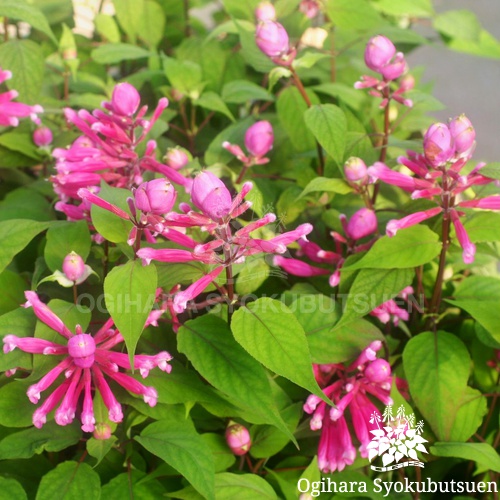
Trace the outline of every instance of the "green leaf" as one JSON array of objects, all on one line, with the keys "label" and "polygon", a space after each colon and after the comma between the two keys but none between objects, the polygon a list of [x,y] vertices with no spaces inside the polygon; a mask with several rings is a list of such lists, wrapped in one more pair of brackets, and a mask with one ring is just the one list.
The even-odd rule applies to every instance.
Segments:
[{"label": "green leaf", "polygon": [[98,13],[94,21],[96,29],[100,36],[110,43],[120,43],[120,35],[118,27],[113,17],[109,15]]},{"label": "green leaf", "polygon": [[462,405],[466,394],[471,361],[467,349],[461,340],[452,334],[442,331],[435,333],[425,332],[413,337],[407,344],[403,353],[404,370],[409,384],[410,392],[420,411],[430,424],[433,431],[440,440],[449,440],[454,422],[457,417],[457,412]]},{"label": "green leaf", "polygon": [[36,160],[40,161],[40,155],[37,151],[37,148],[33,141],[32,137],[24,132],[18,131],[13,131],[11,132],[3,133],[0,137],[0,145],[4,146],[10,150],[18,152],[30,157]]},{"label": "green leaf", "polygon": [[[4,16],[11,19],[28,23],[32,27],[44,33],[57,45],[57,41],[51,29],[47,20],[42,11],[37,8],[36,6],[27,4],[24,0],[3,0],[0,4],[0,16]],[[5,64],[5,67],[10,67],[3,61],[1,62]]]},{"label": "green leaf", "polygon": [[[26,187],[22,187],[9,192],[0,203],[0,221],[15,219],[28,219],[41,222],[53,220],[55,219],[54,213],[50,204],[45,197],[34,190]],[[4,136],[9,134],[0,135],[0,141]]]},{"label": "green leaf", "polygon": [[80,255],[85,262],[90,252],[91,242],[90,234],[87,221],[83,220],[81,221],[61,222],[56,226],[50,227],[46,234],[47,242],[44,251],[44,257],[47,264],[51,271],[61,270],[63,261],[66,256],[73,251]]},{"label": "green leaf", "polygon": [[137,500],[156,500],[165,496],[165,490],[159,481],[147,479],[145,473],[135,469],[129,471],[118,475],[102,487],[101,499],[106,500],[123,500],[126,498]]},{"label": "green leaf", "polygon": [[233,338],[227,324],[222,320],[212,315],[206,315],[187,322],[180,329],[178,335],[178,350],[185,354],[196,369],[205,379],[215,387],[232,398],[241,408],[248,408],[253,414],[260,415],[263,423],[268,423],[276,426],[294,439],[280,416],[272,395],[270,385],[266,373],[260,364],[245,351]]},{"label": "green leaf", "polygon": [[31,384],[26,382],[14,380],[0,388],[0,424],[7,427],[29,427],[32,423],[32,416],[35,408],[28,398],[26,392],[28,388]]},{"label": "green leaf", "polygon": [[226,116],[233,122],[235,122],[234,117],[222,98],[216,93],[212,91],[205,91],[196,101],[195,99],[195,104],[209,110],[211,110],[222,113]]},{"label": "green leaf", "polygon": [[99,476],[88,464],[74,461],[67,461],[59,464],[42,478],[37,494],[36,500],[52,500],[56,498],[63,500],[70,500],[76,498],[80,500],[95,500],[100,498],[101,494],[101,488]]},{"label": "green leaf", "polygon": [[91,52],[91,56],[94,61],[101,64],[116,64],[126,60],[133,60],[146,58],[153,54],[151,52],[135,45],[123,43],[110,43],[108,44],[104,44],[95,49]]},{"label": "green leaf", "polygon": [[21,484],[14,479],[0,476],[0,500],[27,500],[27,495]]},{"label": "green leaf", "polygon": [[[19,337],[23,337],[32,336],[35,329],[36,322],[36,318],[32,312],[27,309],[18,307],[14,310],[0,316],[0,337],[14,333]],[[32,355],[24,352],[19,349],[16,349],[6,355],[0,357],[0,371],[3,372],[12,368],[19,367],[27,369],[31,369],[32,365]]]},{"label": "green leaf", "polygon": [[431,0],[376,0],[373,4],[374,8],[385,14],[394,16],[409,17],[407,16],[424,18],[427,17],[431,17],[434,13],[434,11]]},{"label": "green leaf", "polygon": [[194,62],[187,60],[182,61],[169,57],[163,56],[163,66],[165,74],[172,86],[177,90],[187,95],[196,100],[200,95],[204,85],[202,82],[202,70],[200,65]]},{"label": "green leaf", "polygon": [[456,38],[471,41],[478,41],[479,39],[482,28],[480,23],[476,16],[472,11],[463,9],[465,10],[449,10],[438,15],[434,18],[433,25],[434,29],[447,37]]},{"label": "green leaf", "polygon": [[246,258],[245,262],[242,264],[242,268],[237,275],[236,285],[235,287],[238,294],[243,295],[250,294],[259,288],[270,275],[270,269],[265,259],[261,254],[252,258]]},{"label": "green leaf", "polygon": [[345,269],[353,270],[357,269],[372,268],[387,269],[417,267],[433,260],[441,252],[441,246],[438,235],[431,230],[426,226],[418,225],[401,230],[393,237],[384,236],[378,240],[366,254],[359,260],[353,264],[345,266]]},{"label": "green leaf", "polygon": [[268,298],[261,298],[234,312],[231,323],[231,329],[236,340],[244,349],[267,368],[328,401],[319,387],[314,377],[306,336],[303,328],[292,312],[284,303]]},{"label": "green leaf", "polygon": [[307,110],[304,114],[304,120],[306,125],[313,134],[320,144],[339,166],[343,162],[346,143],[347,122],[344,112],[338,107],[332,104],[321,104],[319,105],[314,105]]},{"label": "green leaf", "polygon": [[213,433],[206,433],[201,436],[212,452],[212,458],[215,468],[215,472],[221,472],[226,470],[236,462],[236,458],[229,448],[224,437],[222,435]]},{"label": "green leaf", "polygon": [[317,177],[308,183],[304,190],[297,199],[299,199],[313,192],[325,192],[341,194],[345,195],[352,192],[353,190],[344,180],[340,179],[332,179],[321,177]]},{"label": "green leaf", "polygon": [[345,305],[343,315],[337,326],[341,326],[355,319],[363,316],[367,314],[379,305],[395,297],[407,286],[411,284],[414,273],[413,269],[394,269],[388,270],[384,269],[380,270],[374,269],[362,269],[356,276],[349,292],[347,295],[343,294],[340,297]]},{"label": "green leaf", "polygon": [[19,305],[24,302],[24,292],[27,287],[27,283],[20,275],[8,270],[4,270],[0,275],[0,290],[2,290],[2,294],[0,296],[0,315],[18,309]]},{"label": "green leaf", "polygon": [[222,100],[227,103],[242,104],[248,101],[254,101],[258,100],[267,101],[274,101],[274,96],[262,87],[250,81],[244,80],[234,80],[225,84],[222,90]]},{"label": "green leaf", "polygon": [[166,18],[164,9],[155,1],[151,0],[145,0],[143,10],[140,20],[137,32],[138,36],[145,41],[148,46],[153,49],[160,43],[164,35]]},{"label": "green leaf", "polygon": [[132,363],[137,343],[144,328],[145,323],[154,303],[157,285],[157,278],[156,269],[153,265],[143,266],[140,260],[134,260],[124,265],[113,268],[104,281],[104,287],[106,307],[123,337]]},{"label": "green leaf", "polygon": [[500,214],[493,212],[478,212],[475,213],[464,221],[464,226],[470,239],[474,243],[487,242],[500,241]]},{"label": "green leaf", "polygon": [[437,442],[432,446],[430,448],[430,453],[435,456],[460,458],[474,461],[483,467],[494,472],[500,472],[500,456],[491,445],[485,442],[477,443],[451,442]]},{"label": "green leaf", "polygon": [[54,422],[49,422],[40,429],[33,427],[11,434],[4,438],[0,443],[0,460],[6,459],[29,458],[44,451],[51,452],[55,452],[60,451],[79,442],[82,435],[80,427],[76,422],[70,425],[63,427],[58,425]]},{"label": "green leaf", "polygon": [[113,3],[116,13],[116,17],[121,27],[126,34],[132,44],[135,44],[136,40],[136,36],[141,25],[144,12],[144,0],[114,0]]},{"label": "green leaf", "polygon": [[488,410],[487,399],[478,390],[467,387],[463,399],[462,397],[461,405],[455,416],[456,417],[450,433],[450,441],[459,441],[463,442],[468,440],[477,430],[481,424]]},{"label": "green leaf", "polygon": [[116,436],[112,436],[108,439],[96,439],[92,437],[89,438],[86,444],[86,449],[89,455],[97,459],[97,460],[94,466],[95,467],[99,464],[108,453],[112,449],[118,438]]},{"label": "green leaf", "polygon": [[17,254],[22,251],[35,236],[46,229],[50,226],[50,222],[39,222],[21,219],[13,219],[0,222],[0,247],[2,250],[0,253],[0,271],[1,273]]},{"label": "green leaf", "polygon": [[198,435],[190,422],[173,418],[171,419],[158,421],[146,427],[135,439],[150,452],[159,457],[185,477],[195,489],[208,499],[215,499],[214,480],[214,467],[211,450],[202,438]]},{"label": "green leaf", "polygon": [[[112,243],[125,243],[133,226],[131,221],[125,220],[106,210],[94,204],[91,209],[91,214],[92,222],[99,234]],[[126,200],[131,194],[129,190],[113,188],[102,182],[99,196],[129,213],[128,205]]]},{"label": "green leaf", "polygon": [[275,65],[257,46],[255,40],[255,24],[253,20],[251,22],[239,19],[240,20],[233,19],[235,25],[238,31],[242,48],[241,49],[241,54],[247,63],[257,71],[263,73],[267,73],[273,69]]},{"label": "green leaf", "polygon": [[277,500],[278,497],[273,489],[263,478],[253,474],[243,474],[221,473],[216,475],[216,480],[215,484],[217,493],[217,500],[233,500],[237,498],[239,500],[254,500],[258,498],[260,500]]},{"label": "green leaf", "polygon": [[326,11],[328,16],[337,27],[348,30],[366,31],[374,29],[384,24],[385,22],[378,12],[373,8],[372,3],[365,0],[357,0],[353,2],[352,0],[327,0],[326,5]]},{"label": "green leaf", "polygon": [[[286,88],[280,93],[276,103],[278,116],[281,124],[287,133],[291,142],[290,146],[295,150],[300,152],[304,151],[315,150],[316,144],[313,134],[308,130],[304,128],[304,114],[308,108],[297,88],[292,86]],[[311,92],[307,92],[313,102],[318,102],[317,97]]]},{"label": "green leaf", "polygon": [[294,60],[292,64],[294,69],[302,69],[300,68],[309,69],[312,67],[318,62],[324,59],[333,57],[329,54],[314,52],[308,52],[301,57]]},{"label": "green leaf", "polygon": [[19,92],[18,102],[30,104],[36,104],[40,97],[44,74],[44,55],[39,45],[30,40],[11,40],[0,45],[0,58],[3,68],[8,68],[12,73],[12,78],[5,83],[9,89],[13,89]]},{"label": "green leaf", "polygon": [[317,93],[329,95],[338,99],[352,108],[358,111],[364,105],[366,98],[362,93],[350,86],[339,82],[333,83],[324,83],[317,85],[311,88]]},{"label": "green leaf", "polygon": [[480,173],[484,176],[491,178],[491,179],[500,180],[500,162],[491,162],[493,163],[489,163],[481,169]]}]

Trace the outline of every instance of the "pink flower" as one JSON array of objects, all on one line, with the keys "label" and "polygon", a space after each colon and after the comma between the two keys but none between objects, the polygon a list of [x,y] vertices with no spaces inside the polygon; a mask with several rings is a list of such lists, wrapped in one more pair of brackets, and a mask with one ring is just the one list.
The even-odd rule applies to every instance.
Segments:
[{"label": "pink flower", "polygon": [[36,129],[33,134],[33,141],[37,147],[42,147],[49,146],[53,140],[53,135],[50,129],[45,126],[43,126]]},{"label": "pink flower", "polygon": [[393,43],[386,37],[381,35],[376,36],[371,38],[367,44],[364,55],[365,64],[371,69],[376,72],[380,72],[381,69],[389,63],[396,53],[396,49]]},{"label": "pink flower", "polygon": [[306,15],[307,18],[312,19],[319,13],[320,7],[317,0],[301,0],[299,7],[300,12],[301,12]]},{"label": "pink flower", "polygon": [[165,214],[171,210],[175,202],[177,195],[177,193],[171,183],[165,179],[154,179],[154,180],[140,184],[134,193],[135,204],[136,208],[144,212],[147,212],[158,215]]},{"label": "pink flower", "polygon": [[415,213],[398,220],[390,220],[386,227],[386,232],[387,236],[391,237],[395,236],[398,230],[410,227],[430,218],[442,212],[444,210],[440,207],[436,207],[425,211]]},{"label": "pink flower", "polygon": [[235,455],[240,456],[245,455],[250,450],[251,444],[251,439],[250,434],[247,428],[240,424],[230,421],[225,433],[226,442],[231,450]]},{"label": "pink flower", "polygon": [[137,90],[131,84],[124,82],[116,85],[113,91],[111,103],[108,107],[114,114],[129,117],[135,114],[139,107],[140,103],[140,96]]},{"label": "pink flower", "polygon": [[175,170],[179,170],[187,165],[191,160],[191,156],[187,151],[179,147],[174,148],[169,148],[166,155],[164,156],[164,160],[167,165]]},{"label": "pink flower", "polygon": [[81,256],[75,253],[76,252],[72,252],[64,258],[62,266],[62,270],[66,278],[73,284],[77,285],[83,283],[89,276],[93,272],[89,265],[85,265],[85,264]]},{"label": "pink flower", "polygon": [[362,181],[367,178],[367,169],[366,165],[363,160],[357,157],[350,157],[344,165],[344,173],[347,180],[353,182]]},{"label": "pink flower", "polygon": [[250,127],[247,130],[245,134],[245,146],[251,155],[257,158],[263,157],[272,149],[274,140],[273,128],[268,121],[258,121]]},{"label": "pink flower", "polygon": [[259,23],[256,30],[256,43],[259,49],[274,62],[281,65],[288,66],[292,63],[296,53],[295,49],[290,49],[288,34],[284,27],[278,22],[269,20],[260,22]]},{"label": "pink flower", "polygon": [[[0,126],[11,126],[16,127],[19,123],[19,118],[30,117],[36,124],[40,121],[37,115],[43,112],[43,108],[39,105],[32,106],[25,104],[11,101],[17,98],[19,94],[16,90],[11,90],[0,94]],[[12,73],[7,70],[3,70],[0,66],[0,84],[12,78]]]},{"label": "pink flower", "polygon": [[255,16],[257,20],[261,22],[270,21],[276,21],[276,13],[273,4],[267,1],[262,1],[257,7],[255,11]]},{"label": "pink flower", "polygon": [[367,208],[362,208],[353,214],[348,223],[345,231],[347,236],[352,239],[355,240],[361,239],[377,231],[377,219],[374,211]]},{"label": "pink flower", "polygon": [[463,250],[463,260],[465,264],[470,264],[474,261],[475,257],[476,249],[475,245],[471,242],[467,233],[462,223],[456,210],[451,210],[450,212],[453,225],[454,225],[457,238]]},{"label": "pink flower", "polygon": [[[113,393],[104,375],[110,378],[130,392],[143,396],[145,402],[154,407],[157,401],[156,389],[144,385],[125,373],[119,371],[120,368],[131,369],[128,354],[110,350],[116,345],[123,342],[123,337],[114,327],[110,318],[93,336],[82,331],[81,327],[77,325],[75,335],[63,323],[46,305],[41,302],[35,292],[27,291],[25,295],[28,301],[26,307],[32,306],[35,314],[39,320],[64,337],[66,345],[35,338],[20,338],[13,335],[4,336],[4,354],[16,348],[26,352],[37,354],[65,356],[63,360],[37,382],[28,388],[27,394],[31,402],[35,404],[40,400],[41,394],[51,386],[61,374],[65,373],[65,379],[46,399],[33,415],[33,424],[40,429],[46,422],[46,416],[59,404],[55,414],[56,423],[63,426],[72,423],[78,410],[82,398],[81,414],[82,430],[92,433],[95,429],[95,420],[93,412],[92,389],[99,391],[108,410],[110,421],[121,422],[123,418],[122,408]],[[161,352],[155,356],[143,355],[136,355],[134,359],[134,368],[139,370],[144,379],[150,370],[156,367],[169,373],[171,368],[168,362],[173,358],[166,352]]]},{"label": "pink flower", "polygon": [[449,130],[454,142],[455,153],[459,155],[465,154],[469,156],[471,149],[475,144],[475,131],[469,119],[463,113],[461,115],[452,119],[449,123]]},{"label": "pink flower", "polygon": [[447,125],[443,123],[435,123],[429,127],[424,137],[424,155],[431,166],[436,167],[444,165],[453,158],[455,151],[453,138]]},{"label": "pink flower", "polygon": [[218,220],[225,217],[229,214],[232,204],[232,198],[230,193],[222,181],[209,171],[203,171],[198,174],[194,180],[191,195],[191,200],[196,207],[213,220]]}]

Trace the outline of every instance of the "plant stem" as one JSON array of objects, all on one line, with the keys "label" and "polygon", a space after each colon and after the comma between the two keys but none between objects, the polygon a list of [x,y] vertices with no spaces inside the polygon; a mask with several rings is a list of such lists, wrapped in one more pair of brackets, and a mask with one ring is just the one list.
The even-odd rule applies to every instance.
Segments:
[{"label": "plant stem", "polygon": [[3,23],[4,31],[4,42],[8,42],[9,41],[8,24],[8,17],[4,17]]},{"label": "plant stem", "polygon": [[331,42],[330,47],[331,56],[330,65],[330,78],[331,82],[335,82],[336,80],[336,68],[335,47],[335,28],[333,25],[330,32],[330,38]]},{"label": "plant stem", "polygon": [[133,248],[134,250],[134,260],[138,259],[137,258],[137,252],[140,250],[141,246],[141,242],[143,229],[141,228],[137,228],[137,232]]},{"label": "plant stem", "polygon": [[76,305],[78,300],[77,287],[77,286],[75,283],[73,286],[73,294],[74,304]]},{"label": "plant stem", "polygon": [[189,0],[183,0],[184,13],[185,25],[184,32],[186,37],[189,37],[191,34],[191,30],[189,20]]},{"label": "plant stem", "polygon": [[68,71],[64,71],[63,76],[64,88],[64,92],[63,97],[64,101],[68,101],[69,99],[69,80],[70,74]]},{"label": "plant stem", "polygon": [[[299,77],[294,68],[290,65],[290,70],[296,87],[304,100],[308,108],[312,107],[311,101]],[[320,144],[316,141],[317,152],[318,156],[318,165],[317,172],[319,176],[322,176],[324,171],[324,166],[325,162],[322,149]]]},{"label": "plant stem", "polygon": [[248,170],[249,166],[245,165],[244,164],[240,172],[236,181],[236,184],[240,184],[242,181],[245,175]]}]

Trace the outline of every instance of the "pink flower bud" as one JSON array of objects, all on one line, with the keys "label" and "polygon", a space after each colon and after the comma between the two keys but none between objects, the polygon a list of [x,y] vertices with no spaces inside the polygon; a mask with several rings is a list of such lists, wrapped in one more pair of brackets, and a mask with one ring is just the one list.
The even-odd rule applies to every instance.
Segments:
[{"label": "pink flower bud", "polygon": [[256,157],[263,157],[272,149],[274,138],[273,129],[271,125],[268,121],[258,121],[250,127],[247,130],[245,134],[245,145],[250,154]]},{"label": "pink flower bud", "polygon": [[400,81],[400,85],[399,89],[403,91],[408,91],[413,89],[415,85],[415,79],[412,75],[408,74],[407,73]]},{"label": "pink flower bud", "polygon": [[47,146],[51,144],[53,140],[53,135],[50,129],[45,126],[43,126],[36,129],[33,134],[33,141],[37,147],[42,147]]},{"label": "pink flower bud", "polygon": [[95,425],[95,429],[93,432],[93,437],[98,440],[106,440],[110,438],[111,436],[111,429],[109,425],[105,423],[98,423]]},{"label": "pink flower bud", "polygon": [[137,110],[140,104],[140,96],[137,90],[130,84],[125,82],[116,85],[113,91],[111,103],[114,113],[125,116],[132,116]]},{"label": "pink flower bud", "polygon": [[364,57],[366,65],[371,69],[379,73],[384,66],[388,65],[391,60],[396,53],[396,49],[394,45],[387,37],[380,35],[370,38],[366,47]]},{"label": "pink flower bud", "polygon": [[353,214],[347,225],[347,236],[353,240],[357,240],[376,232],[377,228],[377,219],[374,211],[367,208],[362,208]]},{"label": "pink flower bud", "polygon": [[275,7],[269,2],[265,1],[260,3],[257,7],[255,11],[255,16],[257,20],[262,22],[269,21],[275,21],[276,17]]},{"label": "pink flower bud", "polygon": [[94,339],[90,334],[81,334],[71,337],[68,341],[68,353],[73,359],[74,364],[81,368],[90,368],[94,362],[94,354],[96,349],[96,345]]},{"label": "pink flower bud", "polygon": [[424,153],[425,157],[430,164],[435,167],[444,165],[453,157],[454,153],[453,138],[447,125],[443,123],[435,123],[429,127],[424,137],[423,146],[424,144]]},{"label": "pink flower bud", "polygon": [[76,282],[82,278],[86,271],[84,262],[81,256],[80,256],[74,252],[72,252],[66,256],[63,261],[62,268],[63,272],[67,278],[71,281]]},{"label": "pink flower bud", "polygon": [[452,119],[449,124],[449,129],[454,142],[455,151],[458,155],[469,151],[473,145],[475,140],[475,131],[469,119],[463,113],[461,115]]},{"label": "pink flower bud", "polygon": [[244,455],[250,450],[251,444],[251,440],[249,432],[243,425],[237,423],[233,423],[228,426],[225,433],[226,441],[229,447],[234,454],[238,456]]},{"label": "pink flower bud", "polygon": [[263,53],[270,58],[284,56],[289,50],[289,37],[284,27],[279,23],[272,21],[266,21],[259,24],[256,31],[256,44]]},{"label": "pink flower bud", "polygon": [[176,169],[174,170],[179,170],[187,165],[191,159],[192,159],[190,155],[186,150],[182,148],[177,147],[168,149],[167,153],[164,158],[165,163],[170,167]]},{"label": "pink flower bud", "polygon": [[394,80],[400,77],[405,71],[407,66],[406,62],[402,53],[397,53],[395,58],[393,62],[384,66],[379,70],[386,81]]},{"label": "pink flower bud", "polygon": [[390,365],[386,360],[382,359],[376,359],[370,363],[367,367],[364,372],[365,377],[372,382],[377,383],[383,382],[388,379],[391,375],[391,369]]},{"label": "pink flower bud", "polygon": [[319,6],[317,1],[315,0],[302,0],[299,6],[299,10],[304,14],[310,19],[313,19],[319,12]]},{"label": "pink flower bud", "polygon": [[218,220],[228,215],[232,206],[232,201],[231,194],[222,181],[209,171],[202,171],[194,179],[192,188],[191,197],[193,204],[205,214],[213,220]]},{"label": "pink flower bud", "polygon": [[174,204],[177,196],[177,193],[172,184],[164,178],[160,179],[155,179],[151,181],[142,183],[137,189],[134,194],[135,202],[137,208],[142,211],[158,215],[164,214],[170,211]]},{"label": "pink flower bud", "polygon": [[362,180],[366,178],[367,174],[367,169],[366,165],[363,160],[357,157],[350,157],[346,162],[344,166],[344,172],[347,180],[354,182]]}]

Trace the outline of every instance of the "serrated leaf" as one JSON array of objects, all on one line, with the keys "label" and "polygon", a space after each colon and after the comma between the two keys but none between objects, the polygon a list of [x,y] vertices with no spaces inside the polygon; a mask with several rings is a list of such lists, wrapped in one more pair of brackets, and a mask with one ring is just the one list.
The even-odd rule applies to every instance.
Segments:
[{"label": "serrated leaf", "polygon": [[145,0],[143,10],[137,30],[137,33],[140,38],[144,40],[149,47],[154,48],[158,45],[164,36],[166,19],[164,10],[156,1],[150,0]]},{"label": "serrated leaf", "polygon": [[449,10],[439,14],[434,18],[433,25],[435,30],[448,37],[457,38],[472,41],[478,41],[482,29],[481,24],[474,13],[472,11],[463,9],[465,10]]},{"label": "serrated leaf", "polygon": [[120,33],[117,25],[113,17],[109,15],[98,13],[96,16],[94,21],[96,29],[100,36],[110,43],[120,43]]},{"label": "serrated leaf", "polygon": [[56,498],[63,500],[70,500],[76,498],[80,500],[95,500],[100,498],[101,494],[101,490],[100,477],[88,464],[74,461],[67,461],[59,464],[42,478],[37,493],[36,500],[52,500]]},{"label": "serrated leaf", "polygon": [[500,241],[500,214],[493,212],[478,212],[467,218],[464,222],[464,226],[470,239],[473,243],[488,242]]},{"label": "serrated leaf", "polygon": [[[14,331],[17,337],[23,337],[32,336],[36,323],[36,318],[32,312],[24,308],[18,308],[10,312],[0,316],[0,336],[2,339],[5,335],[12,334]],[[10,352],[8,356],[0,356],[0,371],[3,372],[12,368],[19,367],[27,369],[31,369],[32,365],[32,355],[24,352],[19,349],[15,349],[14,351]]]},{"label": "serrated leaf", "polygon": [[53,452],[62,450],[77,443],[80,439],[82,435],[81,429],[76,422],[70,425],[63,427],[58,425],[54,422],[49,422],[40,429],[33,427],[11,434],[4,438],[0,443],[0,460],[8,459],[29,458],[44,451]]},{"label": "serrated leaf", "polygon": [[113,268],[104,281],[104,287],[106,307],[123,337],[131,360],[132,361],[137,343],[142,333],[145,323],[154,303],[157,285],[157,275],[155,265],[143,266],[140,260],[134,260],[124,265]]},{"label": "serrated leaf", "polygon": [[208,499],[215,499],[214,480],[214,468],[211,450],[189,422],[172,418],[168,420],[161,420],[147,426],[135,440],[152,453],[159,457],[174,468],[188,480],[196,490],[203,494]]},{"label": "serrated leaf", "polygon": [[354,2],[351,0],[327,0],[326,5],[326,11],[329,17],[336,26],[342,29],[364,31],[374,29],[383,25],[385,22],[378,12],[373,8],[372,3],[365,0],[357,0]]},{"label": "serrated leaf", "polygon": [[11,40],[0,45],[0,60],[3,68],[8,68],[12,73],[12,78],[5,83],[9,89],[17,90],[19,94],[17,101],[29,104],[36,104],[40,97],[44,74],[44,55],[39,45],[30,40]]},{"label": "serrated leaf", "polygon": [[471,361],[467,349],[461,340],[454,335],[443,331],[434,332],[424,332],[412,338],[407,344],[403,353],[404,370],[409,384],[410,393],[419,410],[429,423],[433,431],[440,440],[449,440],[454,422],[457,416],[457,412],[462,405],[466,393]]},{"label": "serrated leaf", "polygon": [[21,484],[14,479],[0,476],[0,500],[27,500],[27,495]]},{"label": "serrated leaf", "polygon": [[97,459],[94,467],[98,465],[112,448],[117,440],[117,436],[112,436],[108,439],[97,439],[90,437],[87,441],[86,445],[86,449],[89,455]]},{"label": "serrated leaf", "polygon": [[228,117],[232,122],[236,122],[235,121],[234,117],[222,98],[216,93],[212,91],[205,91],[196,101],[195,99],[195,104],[204,108],[210,110],[216,111],[221,113]]},{"label": "serrated leaf", "polygon": [[274,101],[274,96],[262,87],[250,81],[244,80],[234,80],[225,84],[222,90],[222,98],[224,102],[229,103],[241,104],[250,101],[258,100],[267,101]]},{"label": "serrated leaf", "polygon": [[223,435],[212,433],[206,433],[201,435],[202,438],[211,450],[216,473],[224,471],[236,463],[236,458],[229,448]]},{"label": "serrated leaf", "polygon": [[136,38],[143,14],[144,10],[144,0],[114,0],[113,3],[116,13],[116,17],[121,27],[127,35],[132,45],[135,44]]},{"label": "serrated leaf", "polygon": [[485,442],[477,443],[451,442],[436,442],[434,445],[430,447],[430,453],[435,456],[460,458],[474,461],[485,468],[494,472],[500,472],[500,456],[491,445]]},{"label": "serrated leaf", "polygon": [[106,500],[123,500],[126,498],[137,500],[156,500],[165,496],[165,488],[161,485],[159,481],[149,479],[145,480],[146,474],[140,470],[132,469],[130,471],[117,475],[102,487],[101,499]]},{"label": "serrated leaf", "polygon": [[336,162],[339,166],[343,162],[346,143],[347,122],[344,112],[338,107],[332,104],[312,105],[304,114],[304,120],[308,129],[312,132],[319,143],[325,150]]},{"label": "serrated leaf", "polygon": [[26,382],[14,380],[0,388],[0,424],[7,427],[29,427],[32,423],[32,417],[34,409],[26,394],[27,389],[31,384]]},{"label": "serrated leaf", "polygon": [[248,408],[254,413],[260,415],[264,422],[276,426],[294,439],[280,416],[272,395],[267,375],[261,365],[244,350],[234,339],[227,324],[223,320],[212,315],[208,315],[186,322],[180,329],[178,335],[178,350],[186,355],[196,369],[206,380],[223,393],[229,396],[243,408]]},{"label": "serrated leaf", "polygon": [[174,58],[164,56],[162,59],[165,74],[173,88],[181,92],[191,96],[193,98],[198,98],[203,88],[202,79],[202,70],[200,65],[194,62],[187,60],[182,61]]},{"label": "serrated leaf", "polygon": [[340,179],[331,179],[322,177],[318,177],[309,182],[309,183],[304,190],[297,199],[300,199],[305,196],[313,192],[327,192],[341,194],[347,194],[353,191],[353,190],[344,180]]},{"label": "serrated leaf", "polygon": [[379,305],[397,296],[406,286],[410,285],[413,279],[414,273],[413,269],[396,269],[388,270],[384,269],[380,270],[376,269],[363,269],[358,272],[355,278],[348,295],[342,294],[340,298],[342,299],[345,306],[342,317],[337,326],[343,325],[355,319],[363,316],[367,314]]},{"label": "serrated leaf", "polygon": [[401,230],[393,237],[384,236],[378,240],[366,254],[359,260],[353,264],[345,266],[345,269],[354,270],[368,268],[377,268],[388,269],[417,267],[433,260],[441,252],[441,246],[438,235],[431,230],[426,226],[419,225]]},{"label": "serrated leaf", "polygon": [[27,23],[32,27],[44,33],[57,45],[57,41],[43,12],[35,6],[27,4],[24,0],[3,0],[0,4],[0,16],[4,16],[11,19],[19,21],[23,21]]},{"label": "serrated leaf", "polygon": [[295,59],[292,64],[294,69],[301,69],[299,68],[309,69],[315,65],[318,62],[324,59],[333,57],[329,54],[320,53],[316,52],[308,52],[299,58]]},{"label": "serrated leaf", "polygon": [[236,340],[244,349],[267,368],[324,399],[328,401],[319,387],[314,377],[306,336],[304,330],[290,309],[284,303],[268,298],[261,298],[234,312],[231,323],[231,329]]},{"label": "serrated leaf", "polygon": [[135,45],[123,43],[110,43],[108,44],[104,44],[95,49],[91,52],[91,56],[94,61],[101,64],[116,64],[122,61],[141,59],[149,57],[152,53],[149,51]]},{"label": "serrated leaf", "polygon": [[0,253],[0,272],[2,272],[15,256],[24,249],[33,238],[41,232],[50,227],[51,222],[39,222],[21,219],[13,219],[0,222],[0,247],[2,250]]}]

